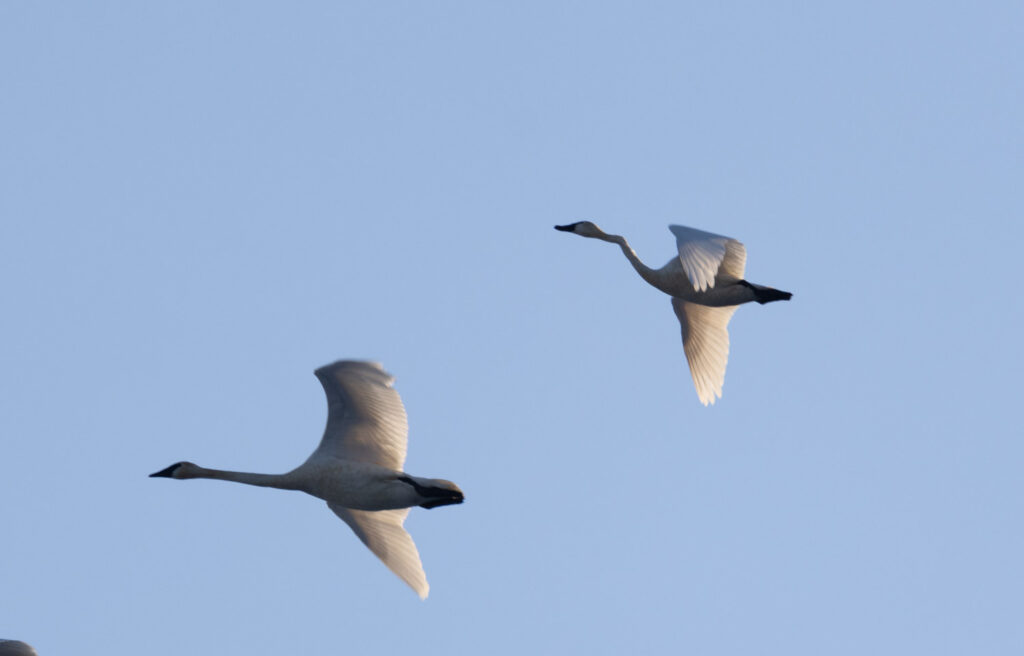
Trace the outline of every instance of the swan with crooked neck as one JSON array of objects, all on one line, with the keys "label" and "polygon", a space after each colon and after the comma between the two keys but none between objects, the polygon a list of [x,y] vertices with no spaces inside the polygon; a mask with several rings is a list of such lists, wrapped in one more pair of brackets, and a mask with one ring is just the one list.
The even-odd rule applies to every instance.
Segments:
[{"label": "swan with crooked neck", "polygon": [[416,506],[428,509],[462,503],[465,497],[458,486],[447,480],[413,476],[403,471],[407,442],[407,418],[399,395],[392,387],[394,379],[378,363],[342,360],[315,370],[328,399],[328,421],[319,446],[302,465],[284,474],[263,474],[206,468],[187,461],[178,462],[149,476],[182,480],[203,478],[302,492],[324,500],[332,511],[350,526],[367,547],[425,600],[429,589],[416,546],[402,525],[410,508]]},{"label": "swan with crooked neck", "polygon": [[554,227],[557,230],[616,244],[639,275],[651,285],[672,297],[672,305],[681,326],[684,349],[699,400],[705,405],[713,404],[721,396],[729,349],[728,322],[739,305],[751,302],[762,304],[791,299],[791,293],[748,282],[744,278],[746,251],[742,243],[734,239],[684,226],[672,225],[670,229],[676,237],[678,254],[660,268],[654,269],[643,263],[623,236],[606,233],[590,220]]}]

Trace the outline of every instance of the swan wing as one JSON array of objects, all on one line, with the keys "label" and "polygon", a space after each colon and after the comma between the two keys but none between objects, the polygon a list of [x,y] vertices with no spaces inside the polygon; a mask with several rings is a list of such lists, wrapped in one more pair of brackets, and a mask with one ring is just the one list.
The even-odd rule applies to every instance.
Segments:
[{"label": "swan wing", "polygon": [[684,350],[699,399],[704,405],[713,404],[717,397],[721,398],[729,351],[728,323],[738,306],[710,307],[687,302],[673,297],[672,306],[681,325]]},{"label": "swan wing", "polygon": [[351,509],[328,502],[328,505],[335,514],[349,525],[359,538],[391,571],[404,581],[424,600],[428,595],[429,587],[415,544],[403,525],[410,508],[378,511],[364,511]]},{"label": "swan wing", "polygon": [[669,228],[676,237],[680,262],[688,278],[696,291],[704,291],[714,287],[716,275],[723,275],[738,280],[743,278],[745,267],[746,251],[742,243],[734,239],[679,225],[670,225]]},{"label": "swan wing", "polygon": [[323,438],[313,456],[323,455],[376,464],[396,470],[402,470],[406,455],[408,426],[406,413],[399,394],[392,387],[394,379],[379,363],[342,360],[317,369],[315,374],[323,386],[328,402],[328,418]]},{"label": "swan wing", "polygon": [[27,643],[17,640],[0,639],[0,656],[37,656],[36,650]]}]

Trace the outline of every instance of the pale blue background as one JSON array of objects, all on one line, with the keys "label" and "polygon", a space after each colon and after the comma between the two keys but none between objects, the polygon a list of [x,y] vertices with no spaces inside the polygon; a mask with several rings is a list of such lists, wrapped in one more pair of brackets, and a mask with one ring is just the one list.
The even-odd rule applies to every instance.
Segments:
[{"label": "pale blue background", "polygon": [[[870,3],[312,2],[51,3],[7,0],[0,5],[0,535],[0,636],[28,640],[43,654],[838,654],[1024,654],[1024,582],[1021,257],[1024,165],[1024,4],[967,2]],[[379,358],[396,377],[411,419],[409,472],[455,479],[468,494],[464,506],[412,511],[409,522],[433,589],[425,604],[388,572],[320,501],[297,494],[205,481],[150,480],[146,475],[184,458],[212,467],[278,472],[300,463],[320,439],[326,408],[312,369],[340,357]],[[616,247],[551,230],[583,218],[628,237],[642,259],[660,267],[674,251],[669,222],[739,237],[748,246],[748,278],[795,292],[793,302],[741,308],[734,317],[725,397],[711,409],[697,403],[668,299],[639,280]]]}]

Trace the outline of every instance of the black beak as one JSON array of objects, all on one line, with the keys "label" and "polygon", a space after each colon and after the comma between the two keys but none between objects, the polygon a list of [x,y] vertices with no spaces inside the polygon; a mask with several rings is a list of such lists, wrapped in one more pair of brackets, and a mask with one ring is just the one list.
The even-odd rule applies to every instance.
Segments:
[{"label": "black beak", "polygon": [[575,227],[578,223],[564,225],[560,226],[558,225],[554,226],[555,229],[560,231],[573,232]]},{"label": "black beak", "polygon": [[149,477],[162,477],[173,478],[173,473],[181,464],[177,463],[155,473],[149,475]]}]

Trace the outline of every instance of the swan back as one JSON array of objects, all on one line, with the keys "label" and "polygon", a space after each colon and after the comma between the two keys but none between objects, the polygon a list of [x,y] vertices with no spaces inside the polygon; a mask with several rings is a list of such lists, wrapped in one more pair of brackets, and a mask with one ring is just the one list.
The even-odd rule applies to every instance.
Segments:
[{"label": "swan back", "polygon": [[328,402],[328,418],[323,438],[311,458],[326,456],[371,463],[401,471],[406,457],[408,427],[406,413],[399,394],[392,387],[394,379],[379,363],[359,361],[342,360],[317,369],[315,374],[323,386]]},{"label": "swan back", "polygon": [[669,228],[676,237],[680,263],[695,291],[704,291],[714,287],[716,277],[721,276],[737,280],[742,279],[744,275],[746,254],[744,244],[734,239],[679,225],[670,225]]}]

